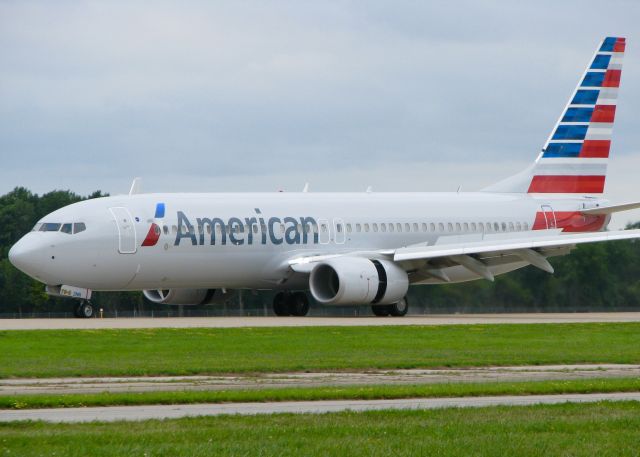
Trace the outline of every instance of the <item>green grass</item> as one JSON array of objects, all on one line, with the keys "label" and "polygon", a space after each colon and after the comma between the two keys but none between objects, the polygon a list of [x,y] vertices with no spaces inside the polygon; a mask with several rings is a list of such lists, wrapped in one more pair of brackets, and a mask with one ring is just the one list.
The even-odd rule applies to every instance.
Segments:
[{"label": "green grass", "polygon": [[374,399],[421,398],[505,395],[625,392],[640,392],[640,378],[621,378],[619,379],[587,379],[555,381],[459,383],[408,385],[386,385],[260,389],[256,390],[196,391],[152,392],[130,393],[104,393],[84,394],[0,396],[0,409],[48,408],[129,405],[251,402],[302,401],[350,399]]},{"label": "green grass", "polygon": [[268,372],[384,368],[449,367],[571,363],[640,363],[640,323],[594,324],[473,325],[465,326],[349,327],[198,329],[72,330],[0,331],[0,377],[110,376],[129,375],[178,375],[246,372]]},{"label": "green grass", "polygon": [[451,456],[637,456],[640,439],[640,405],[634,401],[609,403],[546,405],[522,407],[499,407],[433,410],[429,411],[381,411],[360,413],[348,412],[317,415],[312,414],[294,415],[200,417],[159,421],[74,424],[16,423],[0,424],[0,455],[39,456],[181,456],[330,456],[417,456],[428,455]]}]

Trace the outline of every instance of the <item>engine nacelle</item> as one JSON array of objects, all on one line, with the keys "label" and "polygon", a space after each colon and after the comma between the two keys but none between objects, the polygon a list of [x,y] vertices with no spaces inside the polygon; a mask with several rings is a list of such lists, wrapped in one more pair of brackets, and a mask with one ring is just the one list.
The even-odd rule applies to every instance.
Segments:
[{"label": "engine nacelle", "polygon": [[215,304],[222,303],[230,297],[230,293],[225,293],[220,289],[152,289],[143,291],[144,296],[153,303],[173,305],[196,305]]},{"label": "engine nacelle", "polygon": [[310,275],[310,288],[312,296],[320,303],[326,305],[354,305],[377,304],[383,305],[397,303],[406,295],[409,283],[407,273],[393,262],[382,260],[373,260],[355,257],[339,257],[322,262],[315,266]]}]

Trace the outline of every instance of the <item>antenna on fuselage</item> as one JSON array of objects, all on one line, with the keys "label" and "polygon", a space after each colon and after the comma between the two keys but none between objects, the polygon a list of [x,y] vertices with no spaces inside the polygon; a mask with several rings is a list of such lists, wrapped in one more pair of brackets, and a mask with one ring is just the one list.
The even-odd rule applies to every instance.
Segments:
[{"label": "antenna on fuselage", "polygon": [[371,193],[373,190],[372,186],[368,186],[365,191],[367,193]]},{"label": "antenna on fuselage", "polygon": [[307,181],[304,186],[302,191],[303,193],[307,193],[309,190],[309,184]]},{"label": "antenna on fuselage", "polygon": [[142,178],[138,177],[135,177],[132,182],[129,193],[130,197],[132,195],[143,193],[141,192],[142,186]]}]

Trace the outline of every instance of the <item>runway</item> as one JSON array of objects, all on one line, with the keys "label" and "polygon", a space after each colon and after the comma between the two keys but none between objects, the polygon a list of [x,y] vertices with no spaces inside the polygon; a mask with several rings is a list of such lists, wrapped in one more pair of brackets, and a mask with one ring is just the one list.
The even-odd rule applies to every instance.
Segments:
[{"label": "runway", "polygon": [[556,404],[569,402],[578,403],[587,403],[603,401],[640,401],[640,393],[610,393],[606,394],[575,394],[519,396],[492,396],[482,397],[382,400],[359,400],[247,403],[167,405],[43,409],[37,410],[4,410],[0,412],[0,422],[39,420],[49,422],[134,421],[153,419],[172,419],[196,416],[212,416],[232,414],[249,415],[284,413],[326,413],[343,411],[402,410],[436,409],[454,407],[520,406],[539,404]]},{"label": "runway", "polygon": [[640,365],[599,364],[597,365],[571,365],[492,367],[456,369],[430,369],[374,370],[347,372],[307,372],[273,373],[242,375],[131,377],[14,379],[0,379],[0,395],[51,394],[83,394],[111,392],[194,391],[210,391],[279,388],[331,386],[401,385],[416,384],[502,382],[590,379],[640,377]]},{"label": "runway", "polygon": [[317,326],[412,326],[488,324],[574,323],[640,322],[640,312],[619,312],[617,313],[539,313],[473,314],[433,315],[407,316],[400,318],[356,317],[212,317],[190,318],[156,318],[54,319],[0,319],[0,330],[79,329],[116,329],[139,328],[231,328],[254,327],[294,327]]}]

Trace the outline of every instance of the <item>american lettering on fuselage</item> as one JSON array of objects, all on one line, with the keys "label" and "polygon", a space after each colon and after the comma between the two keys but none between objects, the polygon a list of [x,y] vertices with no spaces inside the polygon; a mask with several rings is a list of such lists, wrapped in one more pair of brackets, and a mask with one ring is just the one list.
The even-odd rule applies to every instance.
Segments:
[{"label": "american lettering on fuselage", "polygon": [[253,245],[254,243],[279,245],[285,243],[290,245],[307,244],[319,244],[319,225],[315,218],[308,216],[293,217],[289,216],[281,217],[272,216],[267,219],[263,218],[260,210],[255,208],[256,216],[246,217],[231,217],[226,220],[218,217],[195,217],[196,227],[182,210],[177,212],[177,231],[174,245],[179,246],[184,238],[188,239],[193,246],[214,245],[227,245],[227,239],[231,245]]}]

